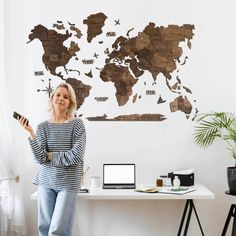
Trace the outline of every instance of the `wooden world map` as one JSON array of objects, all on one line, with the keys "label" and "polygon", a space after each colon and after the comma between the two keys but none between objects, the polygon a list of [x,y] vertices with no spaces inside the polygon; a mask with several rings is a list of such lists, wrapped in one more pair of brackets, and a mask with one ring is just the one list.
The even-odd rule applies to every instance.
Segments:
[{"label": "wooden world map", "polygon": [[[72,60],[79,61],[81,65],[85,64],[91,66],[89,71],[83,75],[93,80],[95,70],[99,70],[99,79],[105,83],[109,82],[113,84],[115,88],[115,96],[118,107],[126,106],[129,101],[135,103],[138,99],[142,99],[142,96],[134,93],[133,89],[135,85],[141,81],[145,73],[151,73],[154,86],[160,75],[164,76],[168,90],[172,93],[176,94],[175,98],[171,101],[167,105],[172,113],[178,111],[183,112],[188,119],[192,113],[192,119],[194,119],[198,111],[197,109],[193,110],[193,106],[188,97],[192,93],[190,89],[183,85],[178,75],[173,78],[173,73],[178,69],[177,65],[184,65],[188,59],[187,55],[182,62],[183,50],[180,43],[185,43],[190,50],[191,48],[191,41],[194,35],[194,25],[189,24],[177,25],[159,26],[150,21],[143,30],[131,37],[133,29],[127,29],[126,35],[116,37],[116,31],[106,33],[105,37],[114,37],[113,45],[107,45],[104,51],[105,60],[101,68],[94,67],[94,61],[99,59],[100,55],[95,52],[92,59],[86,59],[80,58],[80,40],[85,36],[88,44],[92,44],[97,37],[104,34],[103,29],[108,18],[104,13],[100,13],[90,15],[82,21],[87,28],[87,32],[82,32],[82,30],[73,23],[67,22],[67,26],[61,21],[57,21],[53,26],[53,30],[47,27],[39,24],[34,27],[28,37],[29,43],[36,39],[40,40],[43,50],[42,61],[46,69],[51,75],[60,79],[72,85],[76,93],[77,99],[78,109],[81,107],[89,96],[93,87],[80,79],[80,65],[76,68],[69,68],[68,63]],[[86,117],[89,121],[162,121],[167,118],[164,114],[156,113],[142,113],[122,114],[113,117],[109,117],[105,114]],[[162,97],[165,95],[159,95],[156,105],[167,103]],[[146,90],[147,96],[156,94],[155,90]],[[103,39],[95,43],[99,46],[104,44]],[[71,77],[69,73],[72,72],[77,72],[77,76]],[[106,102],[108,98],[104,99],[101,96],[100,101]],[[115,20],[116,25],[120,24],[120,20]],[[64,71],[58,71],[59,68],[64,68]],[[97,102],[100,98],[95,98]],[[174,78],[176,82],[172,83]],[[74,41],[75,37],[78,41]]]}]

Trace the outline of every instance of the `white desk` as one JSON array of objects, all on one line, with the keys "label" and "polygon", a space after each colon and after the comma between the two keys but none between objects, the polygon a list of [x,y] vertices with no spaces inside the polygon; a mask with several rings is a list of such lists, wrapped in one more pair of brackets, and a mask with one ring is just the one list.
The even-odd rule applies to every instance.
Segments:
[{"label": "white desk", "polygon": [[[175,194],[151,193],[147,193],[137,192],[132,189],[97,189],[95,190],[91,193],[78,193],[78,197],[79,199],[90,200],[141,200],[169,200],[174,199],[172,200],[197,199],[214,199],[215,197],[214,193],[213,193],[207,189],[207,188],[200,184],[195,184],[196,191],[195,191],[181,195]],[[33,200],[37,199],[37,192],[35,192],[35,193],[31,195],[31,199]]]},{"label": "white desk", "polygon": [[[204,235],[196,209],[194,205],[193,200],[204,199],[214,199],[215,197],[214,193],[213,193],[201,184],[197,184],[194,186],[197,190],[181,195],[175,194],[153,193],[149,193],[137,192],[132,189],[116,189],[112,190],[108,189],[97,189],[92,192],[88,193],[78,193],[78,199],[89,200],[186,200],[186,202],[184,210],[177,235],[180,236],[181,234],[184,223],[185,222],[184,233],[183,235],[186,236],[187,234],[188,228],[192,213],[193,209],[203,236]],[[31,195],[31,199],[35,200],[37,197],[37,192]],[[187,217],[186,222],[185,221],[186,213]]]},{"label": "white desk", "polygon": [[203,185],[197,184],[196,185],[195,184],[196,190],[192,192],[181,195],[175,194],[153,193],[149,193],[137,192],[133,190],[125,189],[97,189],[91,193],[79,193],[78,195],[79,199],[96,200],[129,200],[127,199],[136,200],[162,200],[160,199],[166,200],[173,199],[173,200],[194,199],[214,199],[215,195],[205,187]]}]

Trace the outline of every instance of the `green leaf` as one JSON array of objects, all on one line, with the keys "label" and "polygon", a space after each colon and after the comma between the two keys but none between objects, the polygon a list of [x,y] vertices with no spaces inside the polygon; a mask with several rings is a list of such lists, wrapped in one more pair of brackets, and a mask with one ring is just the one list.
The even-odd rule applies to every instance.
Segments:
[{"label": "green leaf", "polygon": [[198,115],[196,121],[196,126],[195,126],[193,135],[194,137],[194,141],[200,146],[205,148],[211,145],[215,140],[217,138],[223,139],[226,143],[227,145],[227,149],[230,150],[232,155],[235,160],[236,158],[236,117],[234,113],[222,112],[210,112],[212,113],[207,113]]}]

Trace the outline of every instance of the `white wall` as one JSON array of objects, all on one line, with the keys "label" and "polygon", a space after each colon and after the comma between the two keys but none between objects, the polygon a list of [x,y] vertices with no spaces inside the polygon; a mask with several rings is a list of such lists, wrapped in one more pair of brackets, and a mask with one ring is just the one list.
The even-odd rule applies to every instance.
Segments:
[{"label": "white wall", "polygon": [[[29,0],[5,0],[6,34],[6,71],[12,109],[28,116],[34,128],[41,121],[47,118],[47,96],[37,93],[35,89],[44,87],[41,81],[34,77],[33,72],[37,70],[45,70],[41,57],[43,50],[39,42],[33,42],[27,45],[28,35],[33,27],[39,23],[49,27],[58,20],[69,21],[82,25],[82,20],[90,14],[103,11],[107,16],[123,20],[123,26],[133,26],[142,28],[151,21],[159,25],[177,24],[181,25],[186,23],[195,24],[194,36],[187,64],[182,68],[181,77],[186,86],[190,87],[197,101],[197,105],[200,112],[206,112],[214,110],[236,112],[235,101],[235,67],[236,37],[235,26],[236,18],[234,1],[207,1],[201,0],[197,1],[187,0],[177,1],[173,0],[161,1],[157,0],[141,1],[130,0],[117,2],[105,0],[98,1],[46,0],[35,1]],[[224,194],[227,188],[226,177],[226,167],[235,164],[222,143],[218,142],[207,150],[200,149],[194,142],[192,138],[194,123],[186,120],[183,113],[172,114],[165,122],[89,122],[84,119],[87,130],[87,149],[85,159],[85,165],[91,167],[88,175],[101,175],[103,162],[135,162],[137,166],[137,183],[154,183],[155,179],[160,175],[176,169],[195,168],[196,182],[202,183],[216,194],[216,200],[201,200],[196,202],[197,209],[206,235],[214,236],[220,235],[230,205],[235,199]],[[176,201],[95,201],[78,203],[78,216],[73,235],[88,236],[119,236],[127,235],[131,236],[156,235],[167,236],[176,234],[184,203]],[[27,136],[12,119],[12,125],[15,130],[15,158],[19,165],[25,205],[28,230],[28,236],[36,236],[36,202],[30,200],[30,195],[37,189],[32,183],[32,179],[36,171],[36,165],[32,162],[31,153],[27,141]],[[194,236],[199,234],[194,216],[190,226],[190,235]]]}]

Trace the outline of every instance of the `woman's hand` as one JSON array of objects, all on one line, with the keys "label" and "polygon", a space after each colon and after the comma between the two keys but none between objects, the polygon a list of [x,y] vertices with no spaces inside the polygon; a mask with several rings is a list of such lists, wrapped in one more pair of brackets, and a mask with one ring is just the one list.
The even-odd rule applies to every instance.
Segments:
[{"label": "woman's hand", "polygon": [[27,126],[27,122],[28,120],[24,117],[22,116],[19,120],[21,126],[27,131],[28,131],[31,139],[32,141],[35,137],[35,135],[33,129],[29,124]]},{"label": "woman's hand", "polygon": [[52,154],[53,153],[49,152],[47,154],[47,161],[49,161],[49,163],[52,159]]}]

